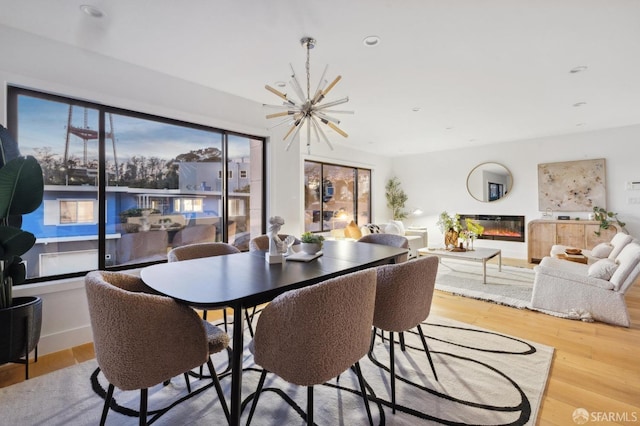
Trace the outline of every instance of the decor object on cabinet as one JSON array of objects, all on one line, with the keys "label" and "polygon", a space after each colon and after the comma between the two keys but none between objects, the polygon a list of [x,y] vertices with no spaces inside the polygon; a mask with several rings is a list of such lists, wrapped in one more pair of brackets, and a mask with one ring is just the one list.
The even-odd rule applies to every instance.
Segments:
[{"label": "decor object on cabinet", "polygon": [[347,113],[352,115],[353,111],[331,110],[329,108],[348,102],[349,98],[347,97],[320,105],[326,96],[341,79],[340,74],[329,85],[325,77],[328,66],[326,66],[315,92],[312,97],[310,86],[310,50],[315,47],[316,39],[305,37],[299,41],[306,50],[306,95],[296,76],[292,65],[290,65],[292,74],[290,84],[298,99],[298,103],[291,99],[286,94],[268,85],[264,85],[266,89],[284,100],[283,105],[271,105],[272,108],[285,109],[284,111],[266,115],[267,119],[284,117],[284,119],[272,127],[276,127],[285,124],[291,125],[282,140],[290,139],[286,147],[287,151],[302,128],[306,123],[307,143],[307,150],[309,154],[312,128],[317,142],[322,138],[332,151],[333,148],[320,124],[324,124],[337,133],[346,138],[348,134],[338,127],[341,121],[327,114]]},{"label": "decor object on cabinet", "polygon": [[538,171],[539,210],[543,211],[550,207],[556,211],[589,211],[595,206],[606,204],[605,159],[586,160],[538,164]]},{"label": "decor object on cabinet", "polygon": [[385,188],[386,192],[387,207],[391,208],[392,212],[392,219],[398,221],[407,218],[408,214],[407,212],[403,210],[408,197],[402,188],[399,180],[396,176],[387,181]]},{"label": "decor object on cabinet", "polygon": [[625,227],[627,223],[621,222],[618,218],[618,214],[613,212],[606,211],[606,209],[596,206],[594,206],[593,211],[594,220],[598,221],[600,222],[599,229],[595,231],[596,236],[600,236],[602,230],[608,229],[613,220],[618,225],[623,232],[628,233]]}]

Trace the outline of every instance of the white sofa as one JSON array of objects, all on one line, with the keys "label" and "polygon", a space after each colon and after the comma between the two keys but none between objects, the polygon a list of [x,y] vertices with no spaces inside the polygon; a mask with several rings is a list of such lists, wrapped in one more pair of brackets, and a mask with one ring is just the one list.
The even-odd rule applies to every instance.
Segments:
[{"label": "white sofa", "polygon": [[347,229],[351,224],[344,228],[332,230],[327,237],[330,239],[349,239],[356,240],[365,235],[372,233],[386,233],[400,235],[407,238],[409,245],[409,258],[418,258],[418,249],[423,248],[428,246],[428,235],[426,229],[417,229],[405,228],[401,221],[391,221],[388,223],[379,225],[369,224],[359,227],[359,234],[353,236]]},{"label": "white sofa", "polygon": [[587,318],[626,327],[631,326],[624,295],[640,276],[640,243],[628,242],[614,259],[604,258],[587,265],[551,257],[544,257],[540,264],[534,268],[535,275],[531,306],[536,309],[541,309],[583,319]]}]

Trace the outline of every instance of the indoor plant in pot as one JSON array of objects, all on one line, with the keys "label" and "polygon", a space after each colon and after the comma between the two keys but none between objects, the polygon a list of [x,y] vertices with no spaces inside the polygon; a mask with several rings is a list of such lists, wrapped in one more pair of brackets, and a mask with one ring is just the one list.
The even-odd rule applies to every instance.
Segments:
[{"label": "indoor plant in pot", "polygon": [[[19,156],[6,162],[4,147],[0,146],[1,160],[3,165],[0,169],[0,365],[9,362],[20,362],[21,357],[27,357],[29,352],[35,348],[40,336],[41,314],[42,300],[38,297],[12,298],[12,287],[25,281],[27,268],[20,257],[35,245],[35,235],[21,229],[23,215],[31,212],[38,208],[42,202],[44,189],[42,170],[36,159],[31,156],[24,157]],[[3,145],[7,143],[3,139]]]},{"label": "indoor plant in pot", "polygon": [[322,235],[316,234],[309,232],[304,232],[301,236],[301,250],[307,254],[314,255],[322,249],[324,238]]},{"label": "indoor plant in pot", "polygon": [[459,233],[462,228],[459,220],[460,218],[458,214],[451,216],[444,210],[440,215],[437,224],[444,235],[445,243],[445,248],[453,248],[457,246],[457,242],[459,235]]}]

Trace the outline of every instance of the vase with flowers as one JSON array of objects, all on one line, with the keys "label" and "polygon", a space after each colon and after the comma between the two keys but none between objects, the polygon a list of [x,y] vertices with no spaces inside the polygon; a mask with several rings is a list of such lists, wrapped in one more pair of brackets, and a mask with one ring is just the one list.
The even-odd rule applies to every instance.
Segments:
[{"label": "vase with flowers", "polygon": [[455,248],[457,245],[460,229],[461,231],[460,216],[457,214],[453,215],[449,215],[447,211],[443,211],[439,216],[437,224],[444,235],[445,248]]}]

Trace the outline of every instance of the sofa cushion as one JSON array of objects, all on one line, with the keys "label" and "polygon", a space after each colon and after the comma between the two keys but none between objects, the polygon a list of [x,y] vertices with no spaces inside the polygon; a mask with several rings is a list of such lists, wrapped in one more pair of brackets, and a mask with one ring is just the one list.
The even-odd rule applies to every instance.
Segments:
[{"label": "sofa cushion", "polygon": [[392,220],[391,223],[394,223],[398,228],[400,232],[399,236],[400,235],[404,236],[406,232],[406,229],[403,222],[398,220]]},{"label": "sofa cushion", "polygon": [[597,245],[591,250],[591,256],[601,259],[607,258],[611,253],[614,247],[609,243],[601,243]]},{"label": "sofa cushion", "polygon": [[403,230],[401,230],[399,226],[393,221],[391,222],[390,222],[385,226],[384,233],[389,234],[391,234],[403,236],[404,234]]},{"label": "sofa cushion", "polygon": [[[612,276],[610,280],[613,285],[615,290],[619,290],[621,287],[627,280],[632,272],[640,262],[640,245],[634,243],[630,243],[625,246],[617,257],[615,261],[619,266]],[[629,277],[634,279],[636,277]]]},{"label": "sofa cushion", "polygon": [[611,260],[606,258],[597,261],[589,266],[588,272],[588,276],[605,280],[610,280],[615,271],[618,267],[618,264]]},{"label": "sofa cushion", "polygon": [[[367,228],[368,233],[382,233],[382,231],[378,225],[372,224],[367,224],[363,227]],[[367,235],[364,233],[363,231],[363,235]]]},{"label": "sofa cushion", "polygon": [[610,244],[614,247],[608,257],[614,261],[617,257],[625,247],[625,246],[629,244],[633,239],[630,235],[620,232],[611,239]]}]

